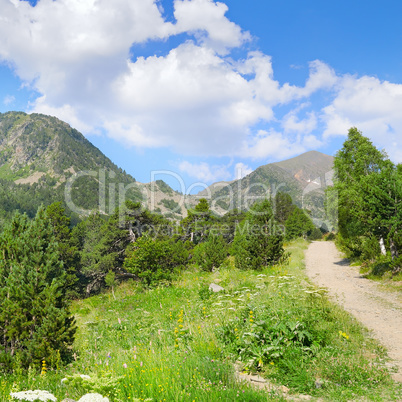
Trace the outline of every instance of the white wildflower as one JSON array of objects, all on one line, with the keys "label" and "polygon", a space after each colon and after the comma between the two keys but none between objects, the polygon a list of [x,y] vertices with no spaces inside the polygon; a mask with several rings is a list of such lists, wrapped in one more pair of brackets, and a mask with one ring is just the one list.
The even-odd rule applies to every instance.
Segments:
[{"label": "white wildflower", "polygon": [[47,391],[41,390],[30,390],[26,391],[23,391],[11,393],[10,392],[10,396],[14,399],[18,400],[31,402],[39,400],[40,401],[46,402],[48,401],[52,401],[56,402],[57,398],[53,395]]},{"label": "white wildflower", "polygon": [[80,377],[83,379],[88,379],[88,380],[92,378],[88,375],[82,374],[80,374]]},{"label": "white wildflower", "polygon": [[103,396],[97,393],[90,393],[85,395],[78,400],[78,402],[109,402],[109,400],[107,397],[103,397]]}]

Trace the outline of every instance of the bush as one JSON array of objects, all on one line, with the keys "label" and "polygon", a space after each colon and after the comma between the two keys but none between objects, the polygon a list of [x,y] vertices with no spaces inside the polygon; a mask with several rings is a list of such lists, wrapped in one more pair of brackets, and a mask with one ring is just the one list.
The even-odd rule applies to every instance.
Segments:
[{"label": "bush", "polygon": [[222,236],[218,236],[210,234],[207,241],[203,243],[198,244],[194,249],[194,260],[203,270],[207,271],[211,271],[215,268],[218,268],[223,262],[226,258],[228,254],[228,248]]},{"label": "bush", "polygon": [[274,219],[271,204],[267,199],[259,203],[255,203],[247,214],[245,220],[236,232],[232,248],[232,252],[235,258],[235,263],[236,267],[243,270],[250,269],[258,270],[265,266],[277,263],[281,259],[284,254],[283,243],[283,235],[279,227]]},{"label": "bush", "polygon": [[[286,239],[291,240],[300,237],[306,238],[306,237],[311,235],[315,227],[311,219],[306,212],[296,206],[293,211],[288,218],[285,223],[286,233]],[[322,236],[320,232],[320,238]]]},{"label": "bush", "polygon": [[323,235],[321,230],[319,228],[315,227],[308,236],[308,240],[321,240]]},{"label": "bush", "polygon": [[185,246],[182,242],[175,242],[173,239],[163,240],[154,239],[149,236],[145,235],[137,240],[134,244],[127,249],[127,256],[124,262],[124,268],[129,272],[135,275],[147,284],[150,285],[163,280],[170,281],[175,271],[179,270],[186,265],[188,258],[188,252]]},{"label": "bush", "polygon": [[325,240],[328,241],[334,241],[336,239],[336,235],[332,232],[328,233],[325,237]]}]

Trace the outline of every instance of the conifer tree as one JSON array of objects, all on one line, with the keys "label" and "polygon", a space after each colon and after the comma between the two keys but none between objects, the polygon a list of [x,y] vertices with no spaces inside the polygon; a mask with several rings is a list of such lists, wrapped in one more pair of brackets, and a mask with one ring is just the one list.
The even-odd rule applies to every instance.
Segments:
[{"label": "conifer tree", "polygon": [[302,209],[295,206],[292,212],[288,218],[285,223],[286,235],[287,240],[295,239],[299,237],[307,238],[311,234],[315,227],[310,217]]},{"label": "conifer tree", "polygon": [[235,264],[240,269],[260,269],[264,266],[277,263],[284,254],[283,243],[283,234],[275,220],[270,201],[264,200],[254,204],[247,213],[246,218],[241,227],[236,233],[233,246],[233,251],[235,258]]},{"label": "conifer tree", "polygon": [[63,267],[67,275],[66,281],[67,293],[70,298],[79,297],[79,290],[77,284],[79,272],[79,257],[78,248],[73,243],[71,237],[70,222],[70,218],[65,214],[65,210],[61,202],[56,202],[46,207],[46,214],[49,219],[53,233],[54,238],[57,242],[61,260],[63,261]]},{"label": "conifer tree", "polygon": [[66,300],[65,289],[67,275],[64,270],[49,218],[41,207],[33,221],[29,222],[26,216],[17,214],[12,221],[5,229],[0,238],[0,247],[1,253],[0,268],[0,363],[3,369],[10,369],[16,356],[25,367],[39,365],[41,360],[45,360],[50,365],[59,358],[67,359],[69,355],[69,347],[73,342],[76,329],[74,319],[70,314]]},{"label": "conifer tree", "polygon": [[194,260],[203,270],[207,271],[211,271],[215,268],[217,268],[221,265],[228,255],[228,247],[222,236],[215,235],[210,233],[206,242],[198,244],[194,249]]}]

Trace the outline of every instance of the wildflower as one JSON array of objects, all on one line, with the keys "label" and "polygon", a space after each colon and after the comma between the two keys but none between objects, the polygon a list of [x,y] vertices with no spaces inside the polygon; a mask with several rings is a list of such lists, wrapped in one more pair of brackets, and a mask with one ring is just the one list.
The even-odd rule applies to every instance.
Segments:
[{"label": "wildflower", "polygon": [[127,368],[128,367],[126,363],[124,363],[123,366],[125,368]]},{"label": "wildflower", "polygon": [[42,364],[41,375],[45,375],[47,371],[46,363],[44,359],[42,362]]},{"label": "wildflower", "polygon": [[97,393],[90,393],[85,395],[78,400],[78,402],[109,402],[109,400],[107,397],[103,397],[103,396]]},{"label": "wildflower", "polygon": [[10,396],[14,399],[24,401],[37,401],[37,400],[45,402],[48,401],[52,401],[56,402],[57,398],[52,394],[47,391],[43,390],[28,390],[26,391],[22,391],[13,393],[10,393]]},{"label": "wildflower", "polygon": [[122,319],[118,318],[118,323],[121,324],[121,320]]}]

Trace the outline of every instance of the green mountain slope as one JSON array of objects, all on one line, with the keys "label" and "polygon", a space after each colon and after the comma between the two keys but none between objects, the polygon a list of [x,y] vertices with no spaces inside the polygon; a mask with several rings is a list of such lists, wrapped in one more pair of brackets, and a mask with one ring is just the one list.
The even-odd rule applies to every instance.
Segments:
[{"label": "green mountain slope", "polygon": [[[0,115],[0,219],[7,219],[17,209],[32,216],[40,204],[49,204],[55,201],[64,201],[67,207],[65,192],[66,184],[70,182],[71,186],[71,202],[78,208],[67,208],[72,215],[82,209],[89,210],[97,209],[101,203],[105,210],[119,202],[116,198],[109,197],[109,189],[112,183],[135,184],[135,179],[114,164],[94,146],[79,132],[57,118],[38,114],[28,114],[20,112],[9,112]],[[127,192],[127,197],[133,200],[141,200],[141,191],[133,185]]]},{"label": "green mountain slope", "polygon": [[124,200],[128,199],[139,202],[148,208],[176,219],[183,217],[187,211],[183,206],[176,207],[182,197],[161,180],[145,184],[139,183],[130,175],[117,166],[79,132],[57,118],[40,114],[28,114],[21,112],[8,112],[0,115],[0,222],[9,219],[16,210],[27,213],[32,218],[40,204],[48,205],[56,201],[62,201],[68,214],[76,219],[92,210],[99,210],[103,213],[109,214]]},{"label": "green mountain slope", "polygon": [[332,184],[332,175],[333,157],[316,151],[311,151],[284,161],[261,166],[243,178],[232,182],[224,183],[217,183],[210,186],[210,191],[204,191],[198,195],[210,196],[213,211],[221,215],[234,208],[245,210],[256,200],[263,197],[273,197],[278,191],[289,193],[296,204],[312,211],[312,217],[323,220],[325,216],[324,199],[324,191],[327,186]]},{"label": "green mountain slope", "polygon": [[[134,182],[134,178],[124,172],[108,159],[79,132],[57,118],[38,114],[29,115],[21,112],[9,112],[0,115],[0,178],[13,179],[25,179],[29,182],[29,178],[35,173],[43,173],[59,179],[70,177],[72,173],[87,170],[105,169],[114,171],[119,180],[123,182]],[[38,180],[33,178],[31,182]]]},{"label": "green mountain slope", "polygon": [[[76,218],[92,210],[99,210],[103,213],[112,213],[123,198],[138,201],[152,211],[163,214],[172,219],[180,219],[186,216],[186,208],[193,206],[198,202],[200,196],[206,197],[217,214],[222,215],[234,208],[246,210],[258,198],[274,195],[278,191],[288,192],[296,203],[313,211],[313,216],[323,217],[324,188],[331,182],[332,157],[315,151],[308,152],[295,158],[262,166],[242,179],[229,182],[214,183],[208,189],[194,196],[184,196],[172,189],[161,180],[145,184],[136,182],[134,178],[117,166],[79,132],[57,118],[38,114],[28,114],[21,112],[8,112],[0,115],[0,222],[10,218],[16,209],[33,216],[40,204],[47,205],[56,201],[63,201],[68,214]],[[66,197],[66,190],[70,198]]]}]

